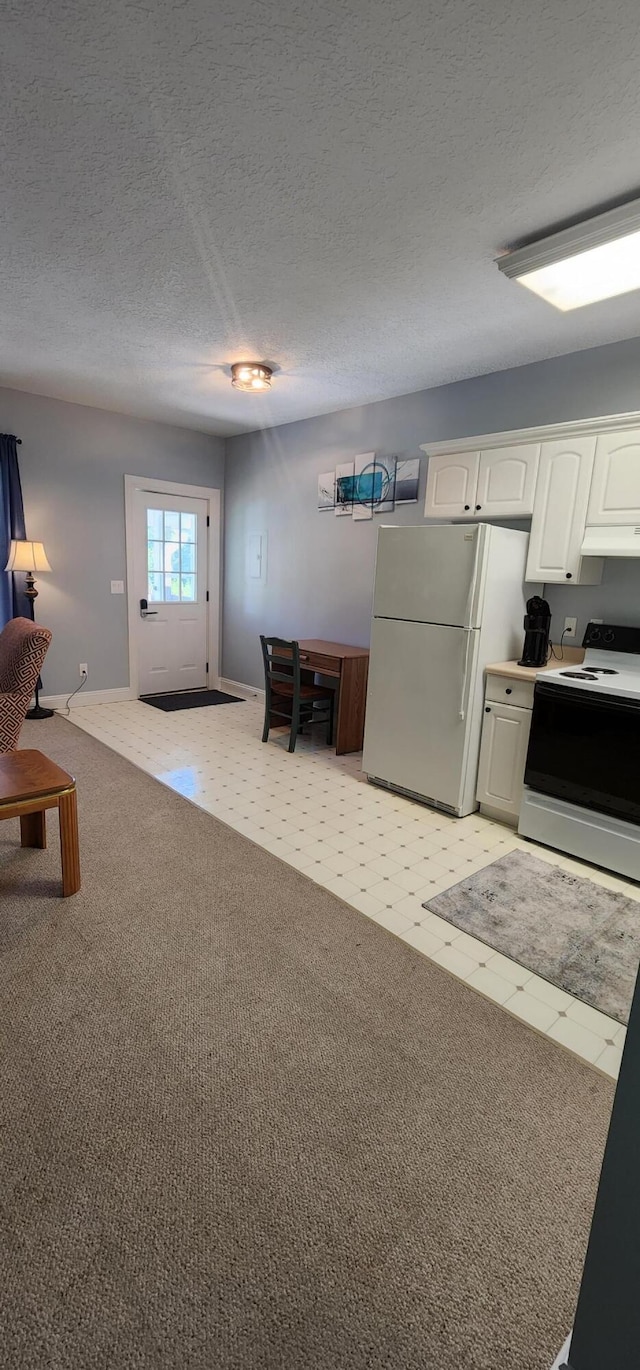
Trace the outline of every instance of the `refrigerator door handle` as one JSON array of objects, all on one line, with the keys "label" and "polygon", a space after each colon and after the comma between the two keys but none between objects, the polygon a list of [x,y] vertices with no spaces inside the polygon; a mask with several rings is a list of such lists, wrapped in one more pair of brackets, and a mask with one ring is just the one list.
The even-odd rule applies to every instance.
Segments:
[{"label": "refrigerator door handle", "polygon": [[468,630],[472,626],[472,618],[476,595],[478,575],[478,564],[480,552],[480,541],[478,537],[476,543],[475,556],[472,575],[470,581],[464,627]]},{"label": "refrigerator door handle", "polygon": [[461,721],[465,721],[465,708],[467,692],[469,668],[469,658],[473,629],[465,628],[466,639],[465,643],[464,664],[461,698],[460,702],[459,717]]}]

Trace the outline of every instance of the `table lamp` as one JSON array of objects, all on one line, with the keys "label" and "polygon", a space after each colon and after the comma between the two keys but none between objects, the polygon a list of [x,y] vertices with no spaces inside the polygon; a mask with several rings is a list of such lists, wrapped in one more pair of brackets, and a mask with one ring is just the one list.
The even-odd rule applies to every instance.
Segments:
[{"label": "table lamp", "polygon": [[[29,601],[31,618],[35,621],[35,600],[38,594],[35,584],[34,573],[50,572],[51,570],[42,542],[26,540],[12,540],[5,571],[10,572],[26,573],[25,593]],[[27,712],[27,719],[41,719],[53,716],[53,710],[41,707],[39,703],[40,680],[38,680],[35,690],[35,706]]]}]

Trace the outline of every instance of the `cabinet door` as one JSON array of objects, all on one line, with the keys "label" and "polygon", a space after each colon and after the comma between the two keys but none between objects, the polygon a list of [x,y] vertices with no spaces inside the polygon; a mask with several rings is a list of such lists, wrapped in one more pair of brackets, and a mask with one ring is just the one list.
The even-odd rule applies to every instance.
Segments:
[{"label": "cabinet door", "polygon": [[429,458],[428,466],[425,511],[425,517],[446,519],[465,518],[473,518],[480,456],[478,452],[435,455]]},{"label": "cabinet door", "polygon": [[640,523],[640,429],[601,435],[597,440],[594,471],[587,517],[587,525],[622,525]]},{"label": "cabinet door", "polygon": [[524,774],[532,710],[499,704],[486,704],[485,709],[480,754],[477,796],[478,802],[513,818],[518,816],[524,779]]},{"label": "cabinet door", "polygon": [[537,471],[541,444],[526,444],[481,452],[475,508],[476,517],[528,517],[532,514]]},{"label": "cabinet door", "polygon": [[580,550],[583,538],[596,449],[596,436],[584,437],[546,443],[542,445],[535,496],[526,573],[526,580],[549,583],[567,581],[580,582],[581,562]]}]

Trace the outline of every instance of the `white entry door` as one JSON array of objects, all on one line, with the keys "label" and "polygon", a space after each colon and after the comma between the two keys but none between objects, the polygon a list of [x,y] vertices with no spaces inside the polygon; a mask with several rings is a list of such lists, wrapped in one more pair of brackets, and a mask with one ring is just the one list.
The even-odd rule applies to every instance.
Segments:
[{"label": "white entry door", "polygon": [[135,536],[134,559],[137,604],[138,690],[140,695],[155,694],[206,687],[208,662],[207,641],[207,565],[207,500],[138,489],[135,493]]}]

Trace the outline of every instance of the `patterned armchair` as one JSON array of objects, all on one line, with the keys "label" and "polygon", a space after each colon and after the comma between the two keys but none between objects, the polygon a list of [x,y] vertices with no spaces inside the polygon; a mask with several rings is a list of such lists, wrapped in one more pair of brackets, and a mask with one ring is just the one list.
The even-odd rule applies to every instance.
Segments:
[{"label": "patterned armchair", "polygon": [[16,748],[22,727],[52,636],[49,630],[25,618],[17,617],[10,621],[0,633],[0,754]]}]

